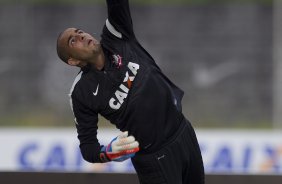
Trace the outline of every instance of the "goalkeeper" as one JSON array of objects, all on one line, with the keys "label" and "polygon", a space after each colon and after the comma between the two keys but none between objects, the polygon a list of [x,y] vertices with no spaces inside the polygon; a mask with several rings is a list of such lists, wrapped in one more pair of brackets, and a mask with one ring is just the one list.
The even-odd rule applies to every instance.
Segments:
[{"label": "goalkeeper", "polygon": [[[137,172],[140,183],[147,184],[158,184],[162,183],[173,184],[204,184],[204,171],[202,159],[196,135],[190,123],[182,114],[181,100],[184,93],[166,77],[150,55],[140,44],[135,36],[129,8],[128,0],[107,0],[108,16],[102,31],[101,42],[89,34],[77,28],[68,28],[61,33],[57,40],[57,51],[59,58],[69,65],[81,68],[70,90],[70,103],[74,114],[80,147],[83,158],[87,161],[93,163],[100,163],[112,161],[121,161],[131,158],[133,165]],[[102,115],[122,131],[122,134],[115,138],[107,145],[100,145],[97,139],[98,119],[98,114]]]}]

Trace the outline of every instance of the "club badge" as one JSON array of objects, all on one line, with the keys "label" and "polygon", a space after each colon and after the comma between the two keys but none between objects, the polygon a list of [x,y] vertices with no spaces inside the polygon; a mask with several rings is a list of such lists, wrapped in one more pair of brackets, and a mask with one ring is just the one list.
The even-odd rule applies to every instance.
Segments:
[{"label": "club badge", "polygon": [[112,56],[112,63],[118,68],[120,68],[122,65],[122,57],[120,55],[116,54],[115,54],[113,55]]}]

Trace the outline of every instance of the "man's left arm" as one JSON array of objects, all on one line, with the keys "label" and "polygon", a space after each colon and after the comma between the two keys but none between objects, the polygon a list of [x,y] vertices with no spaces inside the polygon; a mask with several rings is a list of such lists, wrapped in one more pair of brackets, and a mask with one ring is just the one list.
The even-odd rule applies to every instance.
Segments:
[{"label": "man's left arm", "polygon": [[121,39],[129,39],[134,37],[133,27],[130,10],[128,0],[107,0],[108,14],[108,18],[106,21],[106,26],[107,28],[112,34]]}]

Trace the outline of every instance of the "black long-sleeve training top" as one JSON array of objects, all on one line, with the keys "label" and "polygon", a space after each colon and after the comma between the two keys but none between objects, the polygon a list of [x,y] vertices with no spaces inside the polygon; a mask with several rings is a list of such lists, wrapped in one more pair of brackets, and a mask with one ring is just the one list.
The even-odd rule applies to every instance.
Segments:
[{"label": "black long-sleeve training top", "polygon": [[89,66],[83,67],[76,78],[70,92],[71,99],[71,105],[74,113],[81,152],[84,159],[89,162],[103,162],[99,155],[101,147],[97,139],[98,119],[98,114],[102,115],[122,131],[128,131],[129,135],[133,135],[140,144],[140,152],[151,152],[156,150],[162,146],[174,133],[178,128],[183,118],[181,110],[181,100],[184,92],[174,85],[162,72],[148,52],[139,44],[134,34],[132,21],[129,8],[128,0],[107,0],[108,12],[108,17],[103,29],[101,43],[106,59],[105,65],[103,70],[97,70]]}]

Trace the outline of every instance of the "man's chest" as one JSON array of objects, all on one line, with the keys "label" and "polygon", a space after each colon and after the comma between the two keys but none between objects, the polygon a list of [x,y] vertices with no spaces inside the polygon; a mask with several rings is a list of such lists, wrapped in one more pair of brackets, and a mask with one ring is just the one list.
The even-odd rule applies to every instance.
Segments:
[{"label": "man's chest", "polygon": [[137,75],[139,75],[140,68],[140,64],[133,62],[129,61],[123,66],[118,70],[114,71],[106,71],[104,78],[105,91],[107,94],[105,100],[106,105],[108,105],[110,109],[115,110],[119,110],[123,104],[126,100],[135,84]]},{"label": "man's chest", "polygon": [[138,90],[138,84],[140,83],[145,70],[147,67],[143,65],[139,58],[137,57],[135,53],[126,53],[121,51],[119,52],[112,52],[107,54],[107,66],[104,71],[100,74],[99,79],[99,88],[101,88],[101,94],[99,99],[100,105],[99,113],[109,119],[113,119],[110,117],[116,117],[126,110],[127,105],[130,100],[131,96]]}]

